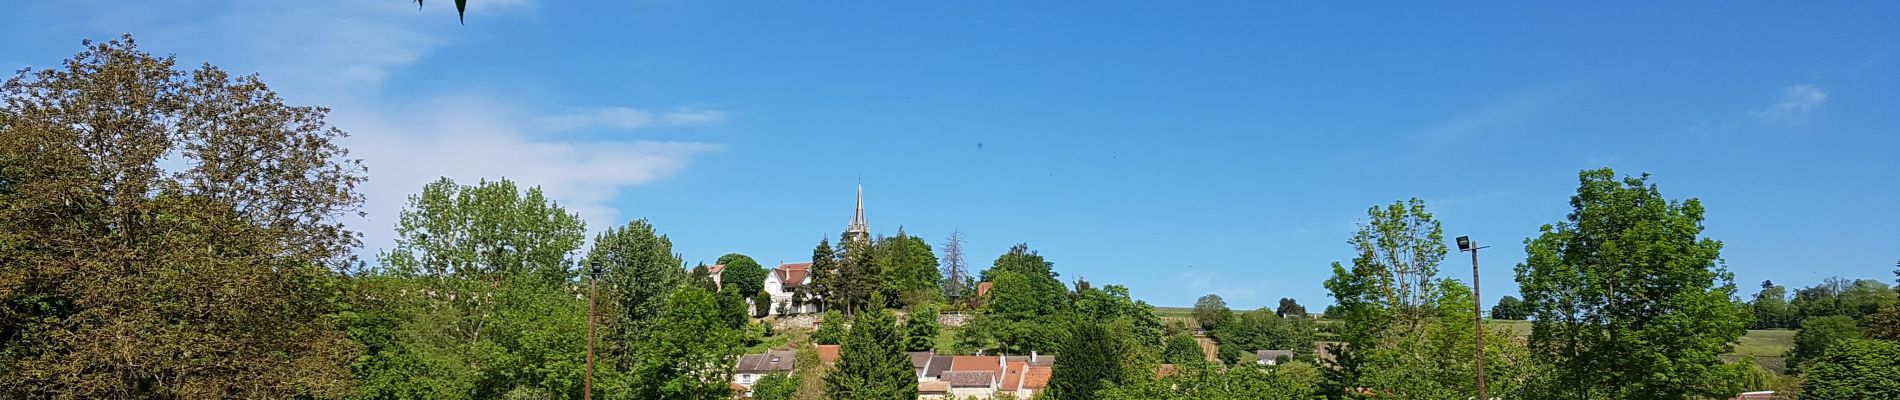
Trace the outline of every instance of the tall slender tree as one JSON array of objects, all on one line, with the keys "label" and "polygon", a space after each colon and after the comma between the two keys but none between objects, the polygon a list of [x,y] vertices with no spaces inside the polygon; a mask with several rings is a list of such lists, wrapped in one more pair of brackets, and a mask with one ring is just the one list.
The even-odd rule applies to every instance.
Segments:
[{"label": "tall slender tree", "polygon": [[642,342],[660,316],[667,299],[675,289],[686,283],[686,272],[679,267],[682,261],[674,254],[669,237],[657,233],[646,219],[631,221],[620,227],[609,228],[596,235],[584,263],[589,268],[602,268],[600,291],[604,329],[603,340],[610,360],[626,360],[632,345]]},{"label": "tall slender tree", "polygon": [[894,314],[887,308],[861,311],[853,322],[841,348],[837,369],[825,376],[826,397],[830,399],[861,400],[908,400],[917,398],[917,377],[903,348],[904,338],[897,328]]},{"label": "tall slender tree", "polygon": [[942,271],[942,287],[944,296],[954,304],[958,303],[963,295],[965,281],[969,279],[965,257],[963,251],[964,235],[958,230],[953,230],[942,245],[943,252],[941,261]]},{"label": "tall slender tree", "polygon": [[841,278],[837,266],[836,255],[827,238],[822,240],[814,249],[811,260],[810,273],[813,277],[811,283],[804,288],[808,297],[805,301],[816,302],[822,308],[829,310],[832,303],[837,296],[837,287]]},{"label": "tall slender tree", "polygon": [[1517,280],[1535,319],[1530,341],[1533,351],[1557,369],[1554,381],[1540,392],[1552,398],[1648,398],[1727,397],[1734,393],[1720,393],[1725,371],[1717,357],[1745,332],[1746,312],[1730,300],[1736,288],[1720,257],[1721,242],[1702,236],[1704,209],[1698,199],[1668,200],[1646,176],[1617,178],[1610,168],[1580,172],[1579,187],[1566,220],[1542,227],[1540,236],[1526,241],[1527,260],[1516,268]]}]

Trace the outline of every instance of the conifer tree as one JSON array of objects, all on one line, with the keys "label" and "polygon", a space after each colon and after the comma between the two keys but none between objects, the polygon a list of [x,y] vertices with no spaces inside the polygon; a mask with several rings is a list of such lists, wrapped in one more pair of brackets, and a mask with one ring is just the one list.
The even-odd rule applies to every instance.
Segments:
[{"label": "conifer tree", "polygon": [[938,308],[932,303],[927,303],[912,308],[904,327],[906,334],[906,351],[932,351],[935,347],[935,341],[940,329],[937,322]]},{"label": "conifer tree", "polygon": [[908,357],[901,346],[903,338],[896,326],[894,312],[880,309],[859,313],[843,344],[837,368],[825,377],[826,397],[830,399],[855,400],[908,400],[917,398],[917,379]]},{"label": "conifer tree", "polygon": [[1125,341],[1115,337],[1102,324],[1083,322],[1075,325],[1074,331],[1064,346],[1053,368],[1049,389],[1054,398],[1064,400],[1080,400],[1093,399],[1096,391],[1112,383],[1122,383],[1125,378],[1123,358],[1129,352],[1125,347]]}]

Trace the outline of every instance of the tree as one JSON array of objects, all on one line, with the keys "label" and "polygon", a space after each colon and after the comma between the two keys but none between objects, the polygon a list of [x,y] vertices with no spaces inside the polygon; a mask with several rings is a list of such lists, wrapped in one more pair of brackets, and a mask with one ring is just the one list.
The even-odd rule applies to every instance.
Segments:
[{"label": "tree", "polygon": [[1110,384],[1124,382],[1127,374],[1123,369],[1123,358],[1128,352],[1122,340],[1112,337],[1109,331],[1100,324],[1081,323],[1076,325],[1072,334],[1062,347],[1061,356],[1055,362],[1048,388],[1055,399],[1093,399],[1096,391]]},{"label": "tree", "polygon": [[1530,342],[1533,351],[1556,369],[1556,376],[1542,392],[1553,398],[1613,397],[1720,397],[1734,394],[1720,392],[1723,372],[1718,356],[1745,332],[1747,313],[1730,300],[1735,290],[1732,277],[1720,260],[1721,242],[1702,236],[1703,205],[1696,199],[1668,201],[1645,176],[1617,180],[1612,170],[1600,169],[1581,172],[1579,190],[1571,201],[1573,210],[1564,221],[1542,227],[1540,236],[1526,242],[1527,260],[1516,268],[1517,280],[1535,319]]},{"label": "tree", "polygon": [[1311,400],[1320,390],[1321,374],[1319,368],[1304,362],[1295,361],[1275,366],[1242,365],[1224,368],[1203,363],[1177,366],[1172,374],[1158,379],[1140,379],[1126,384],[1112,385],[1096,392],[1096,398],[1106,400]]},{"label": "tree", "polygon": [[[856,311],[867,309],[873,306],[872,300],[882,287],[882,278],[875,256],[874,242],[870,240],[845,240],[841,242],[842,248],[829,287],[831,294],[827,298],[833,307],[841,310],[848,316],[854,316]],[[885,306],[879,303],[877,307]]]},{"label": "tree", "polygon": [[1848,339],[1828,347],[1822,356],[1809,364],[1806,381],[1800,394],[1802,399],[1840,400],[1853,399],[1881,399],[1900,398],[1900,362],[1900,342]]},{"label": "tree", "polygon": [[1099,288],[1088,287],[1086,280],[1079,280],[1077,288],[1073,293],[1073,308],[1075,316],[1084,320],[1112,322],[1117,321],[1126,321],[1130,337],[1136,345],[1146,350],[1157,351],[1161,349],[1166,332],[1160,318],[1154,314],[1153,307],[1144,301],[1133,300],[1127,287],[1120,285],[1109,285]]},{"label": "tree", "polygon": [[1019,244],[997,259],[993,267],[981,273],[992,285],[986,300],[978,311],[976,316],[959,334],[959,341],[966,344],[989,347],[1004,353],[1023,354],[1033,351],[1050,352],[1060,345],[1066,333],[1066,329],[1051,321],[1059,321],[1071,311],[1071,297],[1066,287],[1057,279],[1051,263],[1035,252],[1029,250],[1025,244]]},{"label": "tree", "polygon": [[638,398],[693,399],[727,399],[732,395],[727,385],[733,368],[731,361],[741,351],[742,333],[721,316],[721,305],[715,295],[697,287],[683,286],[670,295],[665,310],[653,335],[646,340],[650,342],[639,349],[634,392]]},{"label": "tree", "polygon": [[1796,333],[1794,345],[1785,359],[1790,370],[1799,371],[1806,362],[1820,357],[1827,348],[1839,341],[1862,338],[1862,332],[1853,319],[1845,316],[1824,316],[1805,319],[1801,327]]},{"label": "tree", "polygon": [[[358,235],[338,221],[362,205],[355,186],[365,180],[361,166],[336,141],[347,134],[327,124],[325,108],[288,105],[255,76],[232,77],[211,64],[190,70],[176,69],[174,59],[146,54],[129,35],[107,42],[84,41],[84,50],[52,69],[22,70],[0,85],[0,262],[0,398],[160,398],[342,396],[350,391],[348,364],[363,351],[338,324],[346,283],[334,272],[347,266]],[[159,165],[162,158],[181,167],[168,171]]]},{"label": "tree", "polygon": [[523,191],[507,179],[462,186],[446,178],[427,184],[398,215],[396,248],[383,253],[371,276],[391,279],[394,286],[365,296],[381,299],[389,313],[404,321],[393,335],[396,339],[359,362],[358,374],[367,382],[360,390],[366,397],[407,396],[439,396],[489,398],[535,390],[566,394],[579,393],[582,379],[570,369],[585,363],[584,337],[586,329],[585,300],[576,297],[572,285],[579,272],[568,257],[578,249],[586,229],[578,216],[551,202],[536,187]]},{"label": "tree", "polygon": [[1795,311],[1788,301],[1785,287],[1777,285],[1770,285],[1756,294],[1750,305],[1754,318],[1753,329],[1766,329],[1789,328],[1796,318]]},{"label": "tree", "polygon": [[710,292],[718,292],[720,288],[711,275],[709,267],[701,263],[691,269],[687,281],[688,284]]},{"label": "tree", "polygon": [[1215,294],[1208,294],[1199,298],[1192,310],[1191,314],[1203,330],[1212,330],[1218,327],[1220,323],[1231,316],[1231,311],[1221,297]]},{"label": "tree", "polygon": [[943,252],[941,261],[943,278],[941,286],[945,298],[956,304],[960,303],[963,298],[965,281],[970,280],[962,249],[964,237],[959,230],[953,230],[942,246]]},{"label": "tree", "polygon": [[1199,343],[1191,336],[1184,333],[1171,335],[1166,339],[1166,343],[1161,355],[1163,363],[1182,365],[1201,362],[1205,362],[1206,356]]},{"label": "tree", "polygon": [[846,335],[847,329],[847,321],[843,314],[836,310],[828,310],[823,314],[818,327],[812,338],[814,344],[829,345],[836,345],[842,343]]},{"label": "tree", "polygon": [[858,314],[841,349],[836,369],[824,378],[827,398],[856,400],[865,399],[908,400],[917,398],[917,377],[902,346],[903,338],[896,328],[895,317],[891,311],[879,309]]},{"label": "tree", "polygon": [[1301,305],[1294,298],[1283,298],[1279,300],[1279,305],[1274,311],[1284,318],[1304,318],[1307,313],[1305,307]]},{"label": "tree", "polygon": [[729,253],[718,258],[716,264],[726,265],[721,274],[720,285],[734,287],[740,296],[746,298],[751,298],[762,291],[767,272],[762,266],[751,257],[737,253]]},{"label": "tree", "polygon": [[1861,325],[1865,328],[1865,334],[1870,339],[1874,339],[1894,341],[1900,341],[1900,304],[1890,304],[1883,307],[1880,312],[1867,317]]},{"label": "tree", "polygon": [[1386,302],[1386,308],[1405,314],[1416,314],[1420,307],[1435,301],[1433,289],[1438,265],[1444,258],[1448,250],[1443,237],[1441,225],[1425,207],[1423,200],[1413,198],[1405,201],[1368,209],[1368,221],[1359,224],[1357,232],[1349,241],[1360,256],[1354,260],[1355,268],[1369,268],[1374,279],[1378,297]]},{"label": "tree", "polygon": [[1491,318],[1502,320],[1523,320],[1527,317],[1528,311],[1517,297],[1508,295],[1501,298],[1497,304],[1491,309]]},{"label": "tree", "polygon": [[792,400],[799,387],[799,382],[788,374],[775,373],[764,376],[752,386],[752,400]]},{"label": "tree", "polygon": [[1871,279],[1849,280],[1836,277],[1830,277],[1819,284],[1798,290],[1791,304],[1800,319],[1823,316],[1840,315],[1860,319],[1876,312],[1884,305],[1900,302],[1893,290],[1880,281]]},{"label": "tree", "polygon": [[752,316],[756,318],[763,318],[771,314],[773,303],[768,293],[762,291],[755,294],[751,300],[754,309]]},{"label": "tree", "polygon": [[882,286],[882,295],[893,303],[879,306],[907,306],[937,301],[940,297],[938,261],[929,244],[919,237],[908,235],[901,226],[896,236],[883,238],[877,241],[875,246],[878,254],[874,257]]},{"label": "tree", "polygon": [[800,290],[808,291],[808,295],[815,298],[806,301],[816,301],[823,308],[829,309],[828,305],[837,297],[836,288],[840,283],[841,276],[836,264],[836,255],[826,238],[822,240],[814,249],[811,261],[810,273],[813,281]]},{"label": "tree", "polygon": [[906,339],[904,347],[906,351],[931,351],[935,349],[937,336],[940,330],[937,319],[939,312],[938,307],[931,303],[926,303],[913,307],[904,326]]},{"label": "tree", "polygon": [[[659,317],[668,298],[676,288],[686,283],[686,272],[680,268],[682,261],[673,251],[669,237],[657,233],[646,219],[631,221],[620,227],[612,227],[596,235],[586,256],[585,265],[602,269],[599,286],[603,333],[601,337],[609,359],[630,362],[631,348],[649,333]],[[621,369],[631,368],[631,364],[622,364]]]}]

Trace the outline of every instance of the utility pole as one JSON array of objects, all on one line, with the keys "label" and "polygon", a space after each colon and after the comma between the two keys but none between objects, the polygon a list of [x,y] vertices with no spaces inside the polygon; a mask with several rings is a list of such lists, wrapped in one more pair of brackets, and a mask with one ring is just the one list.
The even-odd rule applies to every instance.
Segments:
[{"label": "utility pole", "polygon": [[1478,250],[1484,248],[1479,246],[1467,236],[1459,236],[1456,241],[1460,251],[1469,251],[1472,256],[1473,279],[1472,284],[1474,308],[1474,332],[1476,340],[1476,377],[1478,396],[1478,400],[1489,400],[1486,389],[1483,359],[1483,324],[1482,301],[1479,292]]},{"label": "utility pole", "polygon": [[591,385],[593,372],[595,332],[595,299],[597,295],[597,281],[602,271],[597,262],[590,268],[590,285],[588,318],[588,335],[586,369],[584,377],[584,400],[591,400]]}]

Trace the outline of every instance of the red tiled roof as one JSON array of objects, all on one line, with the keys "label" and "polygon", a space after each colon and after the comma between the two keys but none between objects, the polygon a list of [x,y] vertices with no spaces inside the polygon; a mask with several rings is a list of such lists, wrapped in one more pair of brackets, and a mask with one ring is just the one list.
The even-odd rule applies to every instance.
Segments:
[{"label": "red tiled roof", "polygon": [[716,275],[721,274],[726,265],[722,264],[717,264],[708,266],[708,270],[709,274]]},{"label": "red tiled roof", "polygon": [[977,289],[977,296],[982,297],[986,295],[993,285],[989,282],[985,281],[978,284]]},{"label": "red tiled roof", "polygon": [[1026,362],[1009,362],[1006,367],[1001,386],[999,390],[1006,391],[1016,391],[1021,385],[1026,367]]},{"label": "red tiled roof", "polygon": [[1178,370],[1177,366],[1173,364],[1160,364],[1156,366],[1155,377],[1162,378],[1172,375]]},{"label": "red tiled roof", "polygon": [[781,264],[774,272],[777,274],[782,286],[787,287],[796,287],[801,286],[806,278],[809,274],[812,263],[807,262],[803,263],[799,263]]},{"label": "red tiled roof", "polygon": [[831,364],[836,362],[840,357],[840,351],[841,349],[839,345],[816,345],[816,350],[822,362],[826,364]]},{"label": "red tiled roof", "polygon": [[1039,366],[1032,364],[1027,367],[1021,386],[1025,389],[1040,390],[1046,388],[1052,375],[1052,368],[1048,366]]}]

